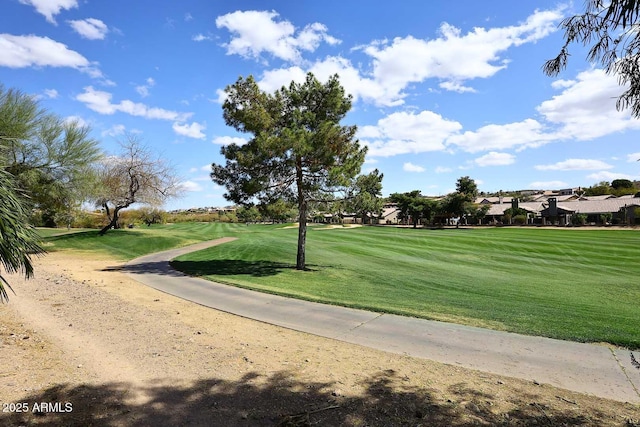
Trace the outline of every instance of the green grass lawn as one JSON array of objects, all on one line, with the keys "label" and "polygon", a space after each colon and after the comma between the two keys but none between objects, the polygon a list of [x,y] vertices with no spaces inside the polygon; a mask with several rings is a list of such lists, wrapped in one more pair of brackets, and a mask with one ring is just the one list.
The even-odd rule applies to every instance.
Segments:
[{"label": "green grass lawn", "polygon": [[39,235],[43,238],[55,237],[67,234],[71,234],[84,232],[91,231],[91,229],[71,228],[73,229],[61,228],[48,228],[40,227],[36,229],[36,230]]},{"label": "green grass lawn", "polygon": [[129,260],[143,255],[226,236],[235,235],[233,229],[239,229],[246,232],[238,224],[200,223],[181,223],[179,224],[160,225],[130,229],[111,230],[103,236],[98,236],[98,230],[65,233],[67,229],[37,229],[38,233],[44,238],[45,249],[49,251],[66,250],[74,250],[103,253],[121,260]]},{"label": "green grass lawn", "polygon": [[[175,267],[190,274],[249,288],[316,301],[523,333],[586,342],[605,342],[640,349],[640,232],[628,230],[592,230],[504,228],[421,230],[375,227],[329,230],[309,229],[307,243],[307,260],[310,271],[295,271],[297,230],[265,225],[239,226],[212,224],[207,238],[236,235],[240,240],[180,257],[172,263]],[[182,232],[189,234],[187,226]]]}]

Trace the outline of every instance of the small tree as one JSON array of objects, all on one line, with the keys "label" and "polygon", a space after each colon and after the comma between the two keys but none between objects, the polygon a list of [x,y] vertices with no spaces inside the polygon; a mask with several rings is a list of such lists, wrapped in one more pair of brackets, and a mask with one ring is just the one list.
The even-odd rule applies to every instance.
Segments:
[{"label": "small tree", "polygon": [[[472,205],[478,194],[478,189],[474,180],[467,176],[465,176],[458,179],[456,183],[456,192],[448,195],[443,201],[441,205],[442,209],[446,214],[453,215],[461,218],[471,211]],[[459,220],[456,226],[457,228],[459,225]]]},{"label": "small tree", "polygon": [[572,215],[571,219],[571,223],[578,226],[585,225],[588,217],[586,214],[577,213],[579,214],[576,214]]},{"label": "small tree", "polygon": [[394,193],[390,195],[389,200],[394,203],[397,203],[401,218],[406,221],[411,220],[413,228],[417,228],[417,225],[420,220],[425,220],[426,223],[430,223],[437,209],[437,201],[423,197],[418,189],[413,191],[404,193]]},{"label": "small tree", "polygon": [[250,223],[251,222],[255,222],[259,220],[261,216],[259,211],[257,207],[253,206],[242,206],[237,209],[236,213],[237,217],[240,222]]},{"label": "small tree", "polygon": [[226,166],[213,164],[211,176],[215,182],[228,188],[225,198],[239,204],[252,203],[256,198],[263,203],[281,198],[295,202],[298,208],[299,224],[296,270],[304,270],[307,221],[310,203],[324,198],[326,194],[335,192],[338,187],[344,187],[359,173],[366,151],[355,139],[356,127],[339,125],[351,107],[351,96],[347,96],[336,74],[325,83],[320,83],[310,72],[303,84],[294,82],[272,94],[261,91],[253,77],[241,78],[234,84],[226,88],[227,99],[223,105],[225,123],[241,132],[252,134],[253,138],[243,146],[233,144],[222,147],[221,153],[226,159]]},{"label": "small tree", "polygon": [[487,214],[490,209],[490,204],[474,204],[476,203],[470,205],[468,212],[469,216],[473,218],[476,222],[476,223],[480,224],[483,218],[485,218]]},{"label": "small tree", "polygon": [[382,195],[382,184],[383,174],[376,169],[368,174],[358,176],[351,187],[348,190],[345,199],[346,209],[360,217],[363,225],[366,222],[369,215],[380,215],[383,209],[384,201],[381,197]]},{"label": "small tree", "polygon": [[612,213],[608,212],[609,213],[604,213],[600,215],[600,219],[604,225],[610,224],[613,217]]},{"label": "small tree", "polygon": [[149,227],[154,224],[161,224],[166,222],[166,212],[156,207],[150,206],[146,206],[139,209],[138,214],[141,221]]},{"label": "small tree", "polygon": [[98,176],[99,187],[95,205],[104,209],[109,222],[98,234],[103,235],[111,228],[119,228],[118,216],[121,210],[127,208],[135,203],[147,204],[157,206],[163,203],[167,199],[178,196],[181,189],[178,179],[172,167],[162,159],[153,155],[149,149],[141,144],[134,136],[128,135],[127,140],[121,143],[123,151],[120,156],[107,158],[99,167]]}]

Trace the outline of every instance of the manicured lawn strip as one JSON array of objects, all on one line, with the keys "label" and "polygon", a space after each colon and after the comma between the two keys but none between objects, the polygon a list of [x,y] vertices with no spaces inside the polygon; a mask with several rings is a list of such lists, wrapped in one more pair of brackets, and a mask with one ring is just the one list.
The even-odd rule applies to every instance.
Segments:
[{"label": "manicured lawn strip", "polygon": [[47,228],[41,227],[43,228],[36,228],[37,233],[43,238],[47,238],[50,237],[76,233],[82,232],[91,231],[91,229],[79,229],[71,228],[73,229],[59,228]]},{"label": "manicured lawn strip", "polygon": [[46,251],[67,250],[73,250],[102,253],[110,255],[122,260],[129,260],[150,253],[157,252],[217,238],[235,235],[236,231],[245,232],[244,225],[220,223],[181,223],[177,224],[160,225],[130,229],[111,230],[105,236],[99,236],[98,231],[94,230],[44,238]]},{"label": "manicured lawn strip", "polygon": [[640,233],[626,230],[559,230],[519,228],[459,230],[419,230],[373,227],[344,230],[309,230],[307,245],[307,260],[311,271],[299,272],[294,269],[297,230],[258,225],[247,227],[250,233],[242,233],[239,240],[178,258],[174,263],[175,267],[190,274],[205,276],[214,280],[259,290],[311,300],[380,311],[489,327],[521,333],[590,342],[607,342],[640,349],[640,287],[638,280],[640,269]]}]

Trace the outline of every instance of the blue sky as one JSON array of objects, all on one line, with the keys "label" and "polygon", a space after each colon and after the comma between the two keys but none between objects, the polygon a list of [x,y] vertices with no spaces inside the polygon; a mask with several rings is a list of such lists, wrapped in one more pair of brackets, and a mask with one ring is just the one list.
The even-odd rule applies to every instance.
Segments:
[{"label": "blue sky", "polygon": [[354,96],[354,105],[344,123],[358,125],[358,139],[370,148],[362,172],[377,168],[384,173],[384,194],[420,189],[424,194],[437,195],[452,191],[459,176],[471,176],[484,191],[585,186],[618,178],[640,179],[640,121],[615,110],[615,100],[622,91],[615,79],[585,61],[583,48],[574,45],[568,69],[555,79],[545,76],[540,69],[545,60],[556,55],[563,41],[558,25],[562,18],[578,12],[583,3],[491,1],[408,1],[391,3],[379,1],[192,1],[4,0],[0,6],[0,83],[36,96],[48,110],[88,123],[108,154],[116,154],[125,132],[134,133],[174,164],[187,190],[183,198],[166,203],[166,209],[226,205],[224,191],[209,179],[210,164],[225,162],[219,152],[221,145],[248,139],[225,125],[222,116],[223,88],[252,73],[264,90],[274,90],[310,71],[322,80],[337,72],[345,89]]}]

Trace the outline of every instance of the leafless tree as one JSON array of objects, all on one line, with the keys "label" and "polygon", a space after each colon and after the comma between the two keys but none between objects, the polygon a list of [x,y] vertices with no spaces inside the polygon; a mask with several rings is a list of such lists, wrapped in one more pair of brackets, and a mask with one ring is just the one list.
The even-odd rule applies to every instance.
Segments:
[{"label": "leafless tree", "polygon": [[104,208],[110,223],[101,229],[100,235],[104,235],[110,228],[119,228],[118,219],[119,212],[136,203],[158,206],[168,199],[176,197],[180,195],[182,188],[173,167],[163,159],[155,155],[148,147],[144,145],[133,135],[127,135],[126,140],[121,143],[123,153],[119,156],[107,157],[101,164],[98,171],[99,181],[95,206]]}]

